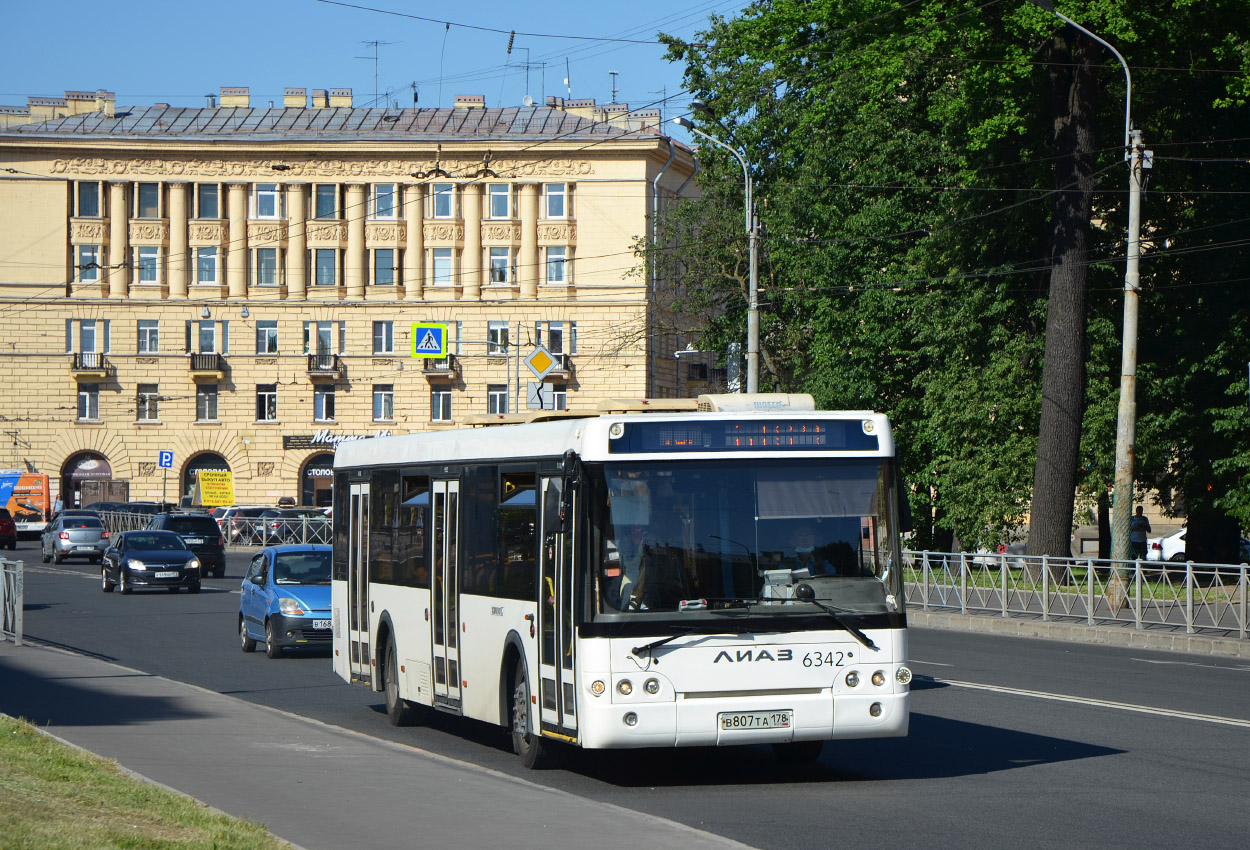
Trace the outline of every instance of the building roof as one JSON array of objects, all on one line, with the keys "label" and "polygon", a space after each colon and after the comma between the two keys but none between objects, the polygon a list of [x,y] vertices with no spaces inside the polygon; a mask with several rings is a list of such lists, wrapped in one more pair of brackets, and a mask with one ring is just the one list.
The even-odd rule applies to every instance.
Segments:
[{"label": "building roof", "polygon": [[362,141],[398,142],[469,141],[604,141],[639,137],[639,133],[603,122],[588,120],[560,109],[542,106],[501,108],[418,108],[396,109],[333,107],[315,108],[177,107],[159,105],[143,107],[118,107],[112,117],[100,110],[0,129],[0,138],[79,140],[113,139],[191,141],[357,142]]}]

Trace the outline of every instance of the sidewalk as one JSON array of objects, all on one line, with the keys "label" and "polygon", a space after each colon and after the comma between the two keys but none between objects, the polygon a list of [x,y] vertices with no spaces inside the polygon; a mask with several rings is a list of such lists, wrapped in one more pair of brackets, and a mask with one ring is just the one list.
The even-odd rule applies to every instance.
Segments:
[{"label": "sidewalk", "polygon": [[599,850],[637,850],[642,834],[649,850],[723,850],[744,845],[681,824],[539,786],[514,777],[87,657],[53,649],[0,642],[0,712],[29,720],[59,738],[115,761],[143,778],[182,792],[226,813],[264,824],[274,834],[306,850],[339,850],[350,847],[495,846],[518,850],[556,850],[593,844]]}]

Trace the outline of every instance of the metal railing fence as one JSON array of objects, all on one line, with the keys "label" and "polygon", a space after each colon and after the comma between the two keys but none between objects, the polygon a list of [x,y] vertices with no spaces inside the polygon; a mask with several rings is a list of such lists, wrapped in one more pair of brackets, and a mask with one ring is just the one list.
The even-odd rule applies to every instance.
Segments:
[{"label": "metal railing fence", "polygon": [[[284,544],[330,544],[332,537],[332,522],[327,518],[308,517],[292,518],[234,517],[221,530],[227,548],[242,548]],[[122,532],[147,528],[154,515],[122,511],[100,513],[101,519],[107,531],[112,535]]]},{"label": "metal railing fence", "polygon": [[907,604],[926,610],[957,610],[963,613],[995,613],[1002,617],[1038,617],[1043,620],[1083,621],[1090,625],[1111,623],[1130,624],[1136,629],[1167,627],[1193,634],[1200,632],[1247,638],[1248,565],[1234,565],[1145,561],[1123,561],[1000,554],[947,553],[904,551],[904,577]]},{"label": "metal railing fence", "polygon": [[0,641],[12,640],[16,646],[21,646],[23,635],[24,581],[23,573],[25,562],[0,559],[0,635]]}]

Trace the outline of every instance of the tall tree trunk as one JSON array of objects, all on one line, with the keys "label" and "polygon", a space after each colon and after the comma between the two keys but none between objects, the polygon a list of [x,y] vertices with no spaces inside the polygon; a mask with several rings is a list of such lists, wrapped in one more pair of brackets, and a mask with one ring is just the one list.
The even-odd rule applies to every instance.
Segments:
[{"label": "tall tree trunk", "polygon": [[1093,133],[1097,100],[1097,77],[1093,62],[1101,58],[1103,48],[1068,26],[1055,35],[1050,49],[1050,76],[1055,142],[1057,148],[1055,217],[1051,243],[1051,270],[1047,315],[1038,450],[1036,460],[1028,548],[1029,555],[1069,556],[1084,404],[1086,368],[1087,248],[1093,180]]}]

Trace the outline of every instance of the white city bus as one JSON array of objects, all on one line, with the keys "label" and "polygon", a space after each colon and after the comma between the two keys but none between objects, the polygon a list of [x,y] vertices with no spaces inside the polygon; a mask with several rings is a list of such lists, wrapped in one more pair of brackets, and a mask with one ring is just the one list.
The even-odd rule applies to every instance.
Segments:
[{"label": "white city bus", "polygon": [[334,464],[333,667],[345,679],[384,693],[390,722],[405,725],[436,709],[508,727],[527,768],[546,762],[553,740],[587,748],[658,747],[770,743],[782,760],[813,760],[829,739],[901,736],[908,730],[909,694],[901,563],[898,481],[890,422],[877,413],[816,411],[809,395],[703,396],[690,412],[592,413],[576,418],[365,439],[340,445]]}]

